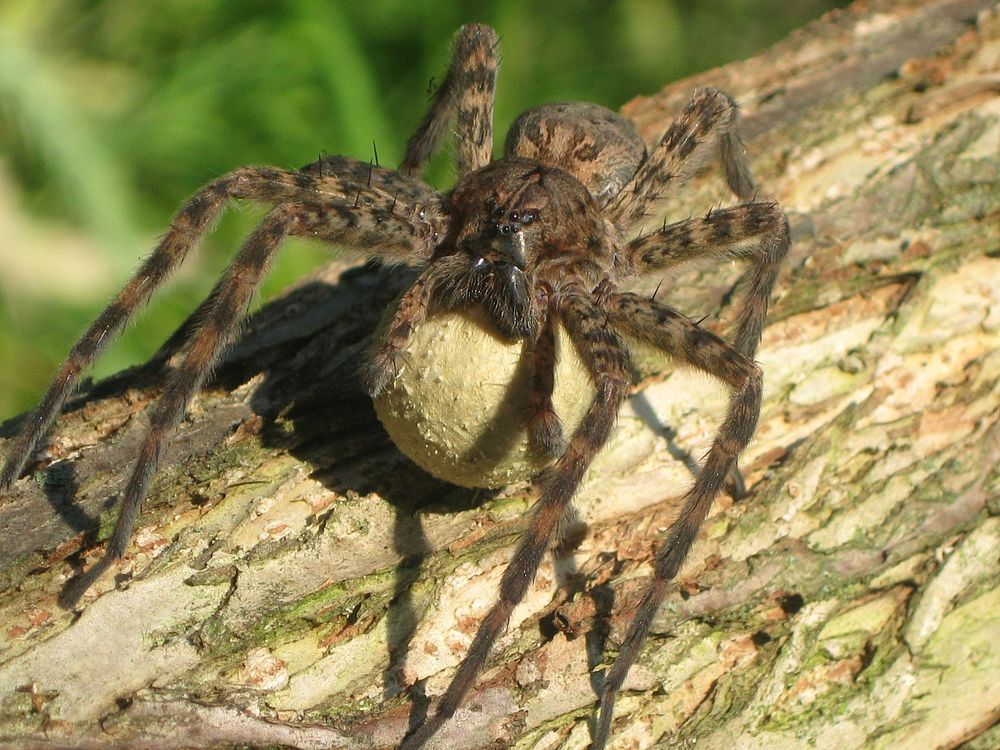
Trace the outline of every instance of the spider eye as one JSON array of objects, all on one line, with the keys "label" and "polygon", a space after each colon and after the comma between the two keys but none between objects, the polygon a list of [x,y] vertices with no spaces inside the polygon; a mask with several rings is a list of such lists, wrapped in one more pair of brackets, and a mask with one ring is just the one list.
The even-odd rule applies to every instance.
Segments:
[{"label": "spider eye", "polygon": [[519,220],[520,216],[519,212],[515,210],[510,212],[510,219],[512,222],[516,222]]},{"label": "spider eye", "polygon": [[523,225],[528,225],[532,223],[536,217],[533,212],[525,212],[520,218],[520,223]]}]

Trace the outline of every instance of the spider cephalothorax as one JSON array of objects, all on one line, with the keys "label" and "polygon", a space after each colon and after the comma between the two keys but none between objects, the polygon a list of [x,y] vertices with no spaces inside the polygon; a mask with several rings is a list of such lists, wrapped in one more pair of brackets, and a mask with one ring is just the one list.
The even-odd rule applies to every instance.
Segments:
[{"label": "spider cephalothorax", "polygon": [[[13,445],[0,476],[0,488],[15,482],[84,370],[212,224],[229,198],[260,201],[274,206],[235,257],[209,297],[165,348],[179,348],[180,361],[150,416],[150,427],[127,485],[116,526],[101,562],[88,571],[64,600],[69,605],[125,551],[164,443],[237,328],[243,311],[284,236],[307,236],[353,248],[388,262],[410,263],[422,269],[374,341],[364,377],[368,392],[379,399],[401,379],[417,377],[404,366],[419,332],[435,325],[435,312],[484,318],[494,335],[489,346],[516,345],[529,371],[522,409],[514,409],[511,427],[540,450],[539,464],[530,464],[539,500],[491,609],[434,713],[405,737],[401,747],[413,750],[423,745],[458,708],[557,534],[587,467],[607,439],[631,384],[626,339],[642,342],[721,380],[730,391],[730,408],[656,560],[655,571],[615,663],[604,680],[592,747],[603,748],[609,734],[615,696],[645,637],[655,613],[727,477],[739,486],[735,462],[754,432],[760,408],[762,375],[753,360],[778,267],[789,246],[788,224],[776,203],[754,199],[754,184],[737,132],[737,109],[729,96],[712,89],[699,90],[659,141],[648,151],[629,121],[595,104],[551,104],[527,111],[512,125],[502,159],[492,160],[492,114],[497,37],[490,27],[470,24],[457,33],[451,65],[397,172],[342,157],[326,157],[298,171],[245,166],[208,184],[181,209],[155,251],[79,341]],[[732,345],[665,304],[618,288],[626,276],[671,268],[700,256],[748,260]],[[663,194],[675,188],[714,156],[720,157],[728,184],[745,203],[674,223],[630,240],[628,235]],[[554,404],[558,331],[565,331],[591,382],[592,394],[580,417],[564,428]],[[417,178],[454,117],[459,180],[451,191],[438,193]],[[458,482],[488,484],[488,468],[475,467]]]}]

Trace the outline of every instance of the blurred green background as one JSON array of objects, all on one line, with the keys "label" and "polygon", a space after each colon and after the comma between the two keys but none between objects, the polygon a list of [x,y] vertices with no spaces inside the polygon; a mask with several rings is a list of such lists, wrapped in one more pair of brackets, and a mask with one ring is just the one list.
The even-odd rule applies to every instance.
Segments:
[{"label": "blurred green background", "polygon": [[[324,152],[370,159],[374,140],[382,164],[395,165],[426,104],[431,80],[440,79],[447,62],[450,37],[461,24],[475,20],[491,23],[502,35],[502,63],[497,93],[496,130],[499,140],[518,112],[543,101],[583,99],[615,108],[636,95],[655,92],[674,79],[752,54],[844,0],[688,0],[544,3],[522,0],[475,3],[378,0],[345,3],[327,0],[0,0],[0,420],[32,406],[76,337],[149,250],[183,200],[214,177],[246,162],[300,167]],[[146,358],[196,305],[260,210],[239,204],[120,341],[100,361],[94,375],[99,377]],[[290,241],[259,297],[265,300],[329,255],[322,247]],[[438,159],[429,176],[439,188],[451,181],[446,159]]]}]

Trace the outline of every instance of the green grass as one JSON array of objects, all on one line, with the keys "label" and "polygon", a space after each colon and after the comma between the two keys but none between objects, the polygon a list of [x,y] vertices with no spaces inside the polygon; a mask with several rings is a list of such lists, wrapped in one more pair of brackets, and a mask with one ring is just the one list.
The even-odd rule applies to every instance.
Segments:
[{"label": "green grass", "polygon": [[[374,141],[383,164],[395,164],[427,101],[430,81],[443,75],[451,35],[463,22],[488,21],[501,32],[503,58],[497,96],[496,121],[498,138],[520,110],[548,100],[586,99],[614,108],[638,94],[655,92],[671,80],[754,53],[840,1],[702,0],[540,3],[517,0],[478,4],[474,14],[464,4],[399,0],[353,3],[324,0],[162,0],[153,4],[127,0],[0,0],[0,420],[32,406],[75,338],[166,228],[171,213],[201,184],[243,162],[301,166],[324,152],[370,158]],[[244,208],[233,211],[180,276],[96,366],[97,377],[146,358],[196,304],[258,213]],[[260,296],[265,299],[326,257],[320,249],[294,243],[282,256]],[[445,156],[433,164],[432,181],[446,187],[451,173]]]}]

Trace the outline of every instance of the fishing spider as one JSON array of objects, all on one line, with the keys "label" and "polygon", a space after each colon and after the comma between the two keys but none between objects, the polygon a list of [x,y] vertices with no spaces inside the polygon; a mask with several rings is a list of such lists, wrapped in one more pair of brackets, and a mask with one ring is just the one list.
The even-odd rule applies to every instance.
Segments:
[{"label": "fishing spider", "polygon": [[[527,342],[533,375],[527,433],[555,459],[533,480],[539,499],[512,561],[502,577],[498,597],[432,716],[412,729],[402,741],[403,750],[421,747],[459,707],[552,543],[588,465],[606,441],[630,388],[630,366],[622,335],[642,341],[722,381],[730,391],[729,409],[656,559],[655,572],[603,687],[592,748],[606,746],[615,698],[672,580],[685,558],[713,502],[754,432],[761,404],[762,372],[753,361],[775,279],[790,242],[786,219],[776,202],[752,200],[754,184],[737,130],[737,110],[732,98],[717,90],[700,89],[649,152],[629,121],[595,104],[550,104],[527,111],[512,125],[502,157],[494,162],[492,116],[497,60],[495,31],[484,25],[468,25],[457,33],[449,69],[396,172],[341,156],[324,157],[299,171],[244,166],[210,183],[186,203],[151,256],[79,340],[15,442],[0,476],[0,487],[9,490],[89,364],[207,231],[231,198],[259,201],[273,206],[224,273],[187,332],[182,359],[153,410],[105,557],[81,579],[76,596],[124,553],[166,440],[238,327],[239,320],[283,238],[309,236],[348,247],[385,262],[414,264],[422,268],[373,350],[363,377],[370,395],[382,393],[399,368],[413,332],[432,311],[481,308],[502,338]],[[618,289],[621,279],[651,271],[663,271],[704,256],[749,260],[732,345],[665,304]],[[667,191],[674,190],[716,154],[720,157],[729,188],[747,203],[677,222],[629,241],[626,235]],[[580,425],[565,439],[552,400],[556,322],[564,326],[587,367],[596,392]],[[417,176],[445,135],[454,114],[458,179],[452,191],[435,192]]]}]

